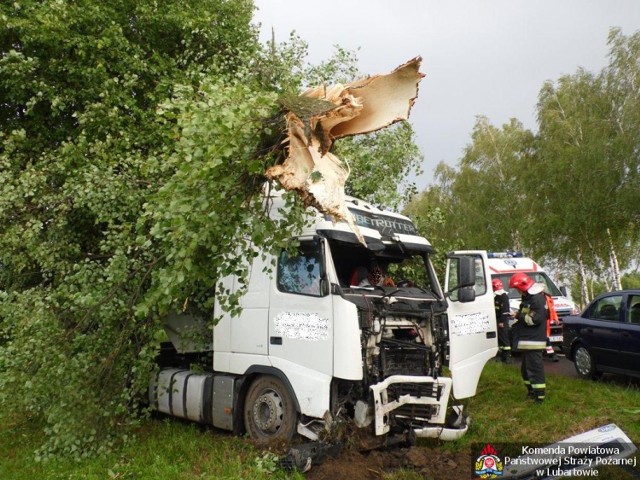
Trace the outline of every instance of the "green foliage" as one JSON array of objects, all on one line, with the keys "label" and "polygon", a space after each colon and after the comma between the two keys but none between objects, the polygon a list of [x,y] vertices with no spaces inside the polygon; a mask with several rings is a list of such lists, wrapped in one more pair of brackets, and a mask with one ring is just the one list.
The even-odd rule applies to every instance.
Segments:
[{"label": "green foliage", "polygon": [[444,216],[441,233],[447,244],[462,244],[466,248],[497,250],[513,249],[520,250],[544,263],[556,266],[559,274],[574,277],[582,264],[586,273],[582,283],[597,281],[610,290],[614,284],[610,255],[615,254],[622,271],[637,261],[640,237],[638,213],[640,169],[640,60],[640,31],[625,38],[618,29],[612,29],[609,38],[610,64],[597,75],[583,70],[545,83],[541,89],[537,107],[539,130],[535,136],[514,119],[500,128],[493,127],[484,117],[478,117],[468,146],[456,169],[440,165],[436,171],[436,183],[421,194],[414,216],[439,208]]},{"label": "green foliage", "polygon": [[[304,76],[305,84],[311,87],[323,84],[329,86],[338,83],[349,83],[364,76],[359,71],[357,65],[357,56],[355,52],[344,49],[336,44],[334,54],[329,60],[321,62],[319,65],[311,66],[305,69]],[[382,72],[371,72],[374,73],[384,73]]]},{"label": "green foliage", "polygon": [[[140,393],[144,392],[155,349],[158,316],[191,302],[209,311],[211,292],[219,275],[244,272],[244,262],[232,255],[234,245],[251,258],[250,242],[269,245],[287,234],[282,225],[265,221],[262,205],[256,200],[262,184],[261,174],[268,159],[259,155],[260,139],[271,134],[269,121],[276,108],[275,98],[244,66],[258,47],[251,22],[252,2],[208,1],[185,7],[181,2],[113,2],[24,2],[1,5],[0,56],[0,254],[2,258],[0,321],[0,402],[2,413],[23,413],[44,425],[45,443],[39,451],[41,459],[59,453],[80,457],[110,449],[115,441],[127,439],[126,425],[135,425]],[[222,297],[229,310],[237,307],[237,298]],[[298,224],[284,219],[290,229]]]},{"label": "green foliage", "polygon": [[541,198],[541,207],[545,213],[525,234],[532,244],[540,228],[552,234],[537,238],[537,251],[556,258],[565,258],[569,265],[581,262],[611,289],[613,284],[609,278],[610,253],[614,250],[622,269],[626,268],[637,254],[637,243],[639,236],[637,217],[638,190],[636,186],[640,164],[638,149],[640,138],[636,133],[640,118],[636,112],[640,99],[638,89],[629,86],[640,79],[638,64],[640,57],[640,32],[626,39],[617,30],[612,30],[609,39],[611,61],[609,66],[597,75],[581,70],[575,74],[561,77],[556,84],[547,82],[540,92],[538,110],[540,129],[538,145],[539,159],[530,170],[531,179],[546,192]]},{"label": "green foliage", "polygon": [[[195,3],[112,0],[100,2],[44,2],[28,0],[0,4],[0,319],[0,416],[23,416],[42,427],[43,442],[38,445],[38,457],[46,460],[60,454],[78,458],[106,452],[127,439],[138,421],[156,349],[161,317],[168,311],[192,308],[211,316],[213,292],[224,310],[237,313],[239,294],[232,296],[217,282],[226,275],[237,275],[242,282],[257,245],[267,251],[281,244],[301,224],[301,208],[294,197],[286,196],[290,207],[278,221],[270,220],[260,199],[265,168],[277,161],[271,153],[284,128],[277,95],[296,92],[302,84],[306,44],[293,35],[289,43],[262,49],[251,21],[254,5],[249,1],[207,0]],[[341,50],[328,64],[324,78],[350,71],[354,57]],[[361,148],[376,148],[369,142]]]},{"label": "green foliage", "polygon": [[346,188],[346,193],[390,209],[398,209],[400,205],[405,204],[416,192],[415,184],[411,180],[421,173],[421,163],[423,158],[417,146],[414,142],[415,134],[409,122],[401,122],[391,127],[366,135],[345,138],[336,143],[335,154],[349,165],[351,172]]},{"label": "green foliage", "polygon": [[[264,181],[261,175],[265,167],[265,158],[257,155],[262,126],[271,115],[277,98],[272,94],[260,94],[243,79],[220,81],[214,78],[203,81],[198,90],[182,90],[172,100],[160,105],[159,110],[167,119],[176,119],[175,136],[180,139],[167,159],[167,163],[176,165],[176,172],[145,205],[142,218],[151,233],[141,248],[150,248],[157,252],[159,264],[153,270],[145,300],[138,307],[137,314],[145,316],[152,312],[161,314],[192,301],[201,309],[211,312],[213,295],[212,288],[218,279],[229,275],[246,276],[249,260],[255,255],[253,245],[261,245],[268,250],[272,244],[281,245],[300,222],[293,215],[301,215],[300,209],[293,209],[279,221],[270,220],[261,197]],[[238,294],[231,298],[221,286],[216,291],[216,297],[230,311],[238,311]]]},{"label": "green foliage", "polygon": [[517,212],[527,210],[526,206],[520,204],[523,194],[519,179],[525,166],[531,162],[533,135],[530,131],[524,129],[521,123],[514,119],[500,129],[491,125],[485,117],[478,117],[472,135],[473,144],[468,145],[458,171],[441,163],[435,171],[436,184],[431,186],[410,203],[406,212],[427,228],[422,232],[441,252],[439,263],[443,265],[446,252],[456,248],[502,250],[516,247],[519,241],[519,231],[521,223],[512,221],[519,216]]},{"label": "green foliage", "polygon": [[640,289],[640,272],[632,272],[634,273],[629,273],[622,276],[621,281],[623,289]]},{"label": "green foliage", "polygon": [[440,276],[440,280],[444,282],[444,275],[447,259],[447,253],[463,247],[461,240],[443,235],[447,230],[446,223],[446,217],[441,206],[436,201],[432,202],[431,198],[435,197],[436,189],[431,189],[413,198],[409,204],[404,209],[403,213],[409,216],[414,222],[419,233],[430,241],[436,250],[436,254],[432,259],[436,271]]}]

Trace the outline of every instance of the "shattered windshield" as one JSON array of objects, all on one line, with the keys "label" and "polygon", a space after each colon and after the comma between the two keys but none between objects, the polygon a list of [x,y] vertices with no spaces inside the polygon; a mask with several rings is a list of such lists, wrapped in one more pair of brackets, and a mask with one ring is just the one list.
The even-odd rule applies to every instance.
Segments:
[{"label": "shattered windshield", "polygon": [[429,268],[428,257],[425,252],[402,252],[391,247],[379,252],[373,252],[359,245],[349,244],[341,242],[329,242],[336,271],[342,287],[352,289],[382,287],[416,288],[429,292],[438,293],[439,291],[433,271]]}]

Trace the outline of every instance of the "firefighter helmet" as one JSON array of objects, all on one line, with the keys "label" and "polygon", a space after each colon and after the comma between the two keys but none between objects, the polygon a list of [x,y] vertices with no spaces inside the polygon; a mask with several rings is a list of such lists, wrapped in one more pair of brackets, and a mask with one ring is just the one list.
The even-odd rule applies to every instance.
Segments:
[{"label": "firefighter helmet", "polygon": [[511,278],[509,284],[510,288],[515,288],[521,292],[525,292],[532,286],[536,283],[528,276],[524,273],[515,273]]},{"label": "firefighter helmet", "polygon": [[492,280],[492,287],[494,291],[500,290],[503,289],[503,285],[500,279],[496,278]]}]

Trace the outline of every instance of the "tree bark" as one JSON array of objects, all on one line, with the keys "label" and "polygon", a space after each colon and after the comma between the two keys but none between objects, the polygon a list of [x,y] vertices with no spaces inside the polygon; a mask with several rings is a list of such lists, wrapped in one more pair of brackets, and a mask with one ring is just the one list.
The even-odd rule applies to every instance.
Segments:
[{"label": "tree bark", "polygon": [[580,248],[578,248],[577,255],[578,264],[580,280],[582,299],[583,304],[582,307],[586,306],[590,300],[589,295],[586,275],[585,268],[582,258],[582,253]]},{"label": "tree bark", "polygon": [[618,290],[622,290],[621,279],[618,261],[610,231],[607,227],[607,235],[609,240],[610,248],[610,262],[612,273],[613,289]]}]

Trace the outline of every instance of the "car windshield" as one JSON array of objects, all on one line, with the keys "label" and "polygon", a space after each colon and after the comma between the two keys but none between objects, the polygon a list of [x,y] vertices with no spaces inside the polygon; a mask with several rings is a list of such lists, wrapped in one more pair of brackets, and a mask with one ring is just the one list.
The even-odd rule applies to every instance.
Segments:
[{"label": "car windshield", "polygon": [[[559,289],[551,279],[543,272],[524,272],[537,283],[541,283],[544,284],[546,293],[552,296],[563,296]],[[499,274],[495,275],[492,275],[492,279],[499,278],[504,287],[508,292],[510,299],[519,299],[521,296],[520,292],[516,289],[508,288],[510,277],[511,279],[512,274]]]}]

